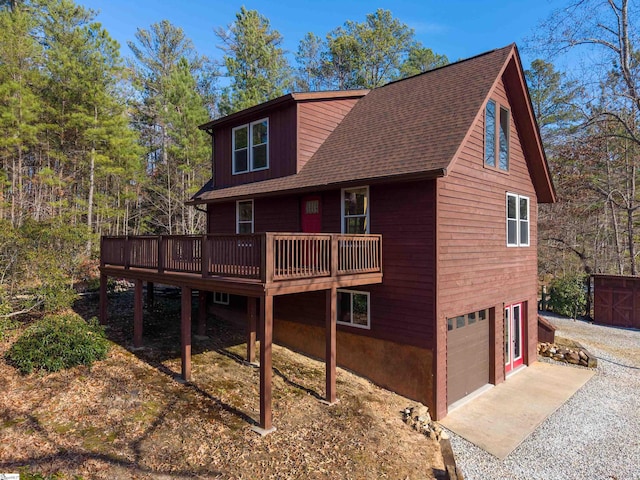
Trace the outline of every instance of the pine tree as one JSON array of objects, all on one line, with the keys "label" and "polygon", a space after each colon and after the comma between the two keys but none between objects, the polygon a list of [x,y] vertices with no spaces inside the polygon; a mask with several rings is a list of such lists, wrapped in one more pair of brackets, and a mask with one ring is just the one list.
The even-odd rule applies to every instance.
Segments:
[{"label": "pine tree", "polygon": [[201,162],[210,163],[210,147],[197,127],[208,119],[206,104],[211,101],[209,94],[214,78],[205,58],[198,55],[190,39],[185,36],[183,30],[164,20],[151,26],[149,30],[138,29],[135,42],[128,42],[136,58],[132,68],[134,72],[134,84],[141,97],[134,114],[135,126],[140,133],[142,144],[146,151],[147,171],[150,177],[145,190],[145,207],[148,211],[152,230],[162,233],[176,234],[193,233],[202,226],[201,216],[186,209],[184,203],[193,191],[195,183],[199,187],[207,180],[208,170],[202,174]]},{"label": "pine tree", "polygon": [[375,12],[367,15],[364,22],[347,21],[343,26],[334,30],[327,35],[327,50],[325,54],[325,74],[333,79],[337,88],[376,88],[398,77],[401,66],[414,43],[414,30],[393,17],[390,11],[379,9]]},{"label": "pine tree", "polygon": [[247,10],[242,6],[240,11],[236,15],[236,21],[226,28],[216,28],[216,34],[223,43],[222,49],[225,53],[223,61],[232,84],[224,90],[219,109],[222,114],[227,114],[244,109],[280,96],[287,92],[292,87],[291,70],[281,47],[282,37],[278,31],[272,30],[268,19],[254,10]]},{"label": "pine tree", "polygon": [[[60,205],[73,223],[85,222],[90,233],[96,231],[94,210],[97,186],[114,185],[114,177],[109,181],[104,177],[114,166],[123,162],[136,164],[137,151],[134,137],[130,134],[125,116],[126,105],[120,92],[119,80],[123,78],[123,66],[119,51],[119,46],[99,24],[93,21],[95,13],[75,4],[70,0],[48,0],[43,2],[42,19],[43,33],[49,41],[46,53],[46,66],[49,75],[48,94],[51,142],[59,151],[59,160],[56,164],[62,178],[66,178],[67,191],[64,200]],[[120,143],[128,139],[128,149],[123,149]],[[86,248],[91,249],[91,239]]]},{"label": "pine tree", "polygon": [[39,69],[42,59],[41,52],[31,33],[35,25],[32,17],[16,7],[13,10],[0,9],[0,218],[4,218],[5,202],[9,205],[11,225],[17,228],[22,222],[24,213],[28,212],[28,203],[25,198],[25,179],[29,171],[28,163],[34,164],[33,154],[37,144],[37,136],[41,128],[39,119],[42,109],[42,103],[38,93],[43,81],[42,74]]},{"label": "pine tree", "polygon": [[399,77],[404,78],[422,73],[448,64],[449,61],[446,55],[436,54],[433,50],[423,46],[420,42],[416,42],[409,49],[407,57],[402,64],[399,71]]}]

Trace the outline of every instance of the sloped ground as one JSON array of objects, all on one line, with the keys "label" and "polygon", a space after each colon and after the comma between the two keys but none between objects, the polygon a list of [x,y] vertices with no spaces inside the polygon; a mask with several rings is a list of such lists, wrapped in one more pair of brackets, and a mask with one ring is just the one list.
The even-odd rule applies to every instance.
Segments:
[{"label": "sloped ground", "polygon": [[[210,321],[207,340],[193,344],[193,381],[184,385],[176,379],[180,369],[178,301],[158,301],[160,307],[145,313],[145,348],[134,353],[130,352],[132,333],[131,293],[124,293],[111,300],[110,338],[115,342],[107,359],[94,365],[91,370],[83,367],[48,375],[33,374],[24,378],[2,359],[0,371],[0,473],[16,471],[26,465],[30,471],[48,475],[58,472],[65,478],[126,478],[315,479],[441,478],[443,467],[438,444],[404,425],[400,411],[414,403],[339,368],[337,381],[339,404],[328,407],[319,402],[324,392],[324,364],[274,345],[273,419],[277,432],[262,438],[248,428],[259,416],[259,369],[242,363],[242,333],[223,323]],[[79,304],[77,310],[85,317],[95,314],[96,297]],[[2,355],[20,332],[13,332],[0,345]]]}]

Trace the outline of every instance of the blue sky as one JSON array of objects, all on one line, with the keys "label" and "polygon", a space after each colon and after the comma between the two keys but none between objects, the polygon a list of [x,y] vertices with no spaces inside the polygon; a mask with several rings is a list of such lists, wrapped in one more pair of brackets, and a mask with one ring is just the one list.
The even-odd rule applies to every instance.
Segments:
[{"label": "blue sky", "polygon": [[418,40],[438,53],[447,55],[451,61],[468,57],[515,42],[520,46],[525,69],[534,57],[522,48],[526,37],[530,36],[541,21],[547,18],[552,11],[559,6],[558,1],[546,0],[419,0],[367,1],[307,0],[252,1],[239,2],[210,0],[75,0],[80,4],[100,12],[97,18],[116,40],[120,41],[123,56],[131,56],[126,40],[133,40],[137,27],[147,28],[153,23],[167,19],[184,30],[194,43],[199,53],[212,59],[221,58],[221,52],[216,46],[220,44],[213,32],[215,27],[227,25],[233,21],[241,6],[257,10],[269,19],[272,27],[284,35],[284,48],[292,54],[297,50],[298,42],[309,30],[321,36],[348,20],[363,21],[366,15],[379,8],[390,10],[394,16],[414,29]]}]

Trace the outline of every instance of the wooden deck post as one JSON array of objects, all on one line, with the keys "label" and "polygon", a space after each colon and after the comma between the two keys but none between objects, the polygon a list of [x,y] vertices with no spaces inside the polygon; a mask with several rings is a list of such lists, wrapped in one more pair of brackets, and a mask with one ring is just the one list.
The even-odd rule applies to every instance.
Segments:
[{"label": "wooden deck post", "polygon": [[336,331],[337,309],[337,290],[334,285],[332,288],[326,291],[326,350],[325,354],[326,372],[326,403],[333,404],[337,402],[336,391]]},{"label": "wooden deck post", "polygon": [[192,289],[189,287],[182,287],[181,292],[181,375],[184,381],[189,381],[191,377],[191,301]]},{"label": "wooden deck post", "polygon": [[259,428],[253,428],[263,436],[274,431],[275,429],[272,425],[272,412],[271,408],[272,400],[272,341],[273,307],[273,295],[266,295],[260,298],[261,314],[261,319],[260,326],[261,330],[260,341],[260,423]]},{"label": "wooden deck post", "polygon": [[198,299],[199,299],[198,306],[198,321],[197,334],[200,336],[205,336],[206,334],[207,305],[207,292],[200,289]]},{"label": "wooden deck post", "polygon": [[255,297],[247,297],[247,349],[246,360],[251,363],[255,363],[256,351],[256,306],[257,302]]},{"label": "wooden deck post", "polygon": [[155,301],[154,294],[154,283],[152,282],[147,282],[147,305],[150,307],[154,305],[154,299]]},{"label": "wooden deck post", "polygon": [[99,313],[100,322],[103,326],[107,323],[108,311],[107,283],[108,277],[102,273],[100,276],[100,282],[99,305]]},{"label": "wooden deck post", "polygon": [[339,249],[338,234],[331,234],[330,253],[330,274],[333,278],[337,277],[337,273],[339,268]]},{"label": "wooden deck post", "polygon": [[143,281],[137,278],[134,282],[134,331],[133,340],[134,348],[139,348],[142,346],[143,324]]}]

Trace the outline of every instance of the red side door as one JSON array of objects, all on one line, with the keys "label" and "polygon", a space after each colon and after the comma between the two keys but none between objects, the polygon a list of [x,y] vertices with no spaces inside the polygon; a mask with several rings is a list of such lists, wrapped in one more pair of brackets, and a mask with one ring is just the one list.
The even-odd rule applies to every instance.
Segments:
[{"label": "red side door", "polygon": [[309,233],[320,233],[322,230],[322,224],[321,197],[318,195],[303,196],[301,208],[301,226],[302,232]]},{"label": "red side door", "polygon": [[523,331],[524,309],[524,303],[510,305],[505,307],[504,327],[505,367],[505,373],[508,373],[523,364],[523,357],[524,339]]}]

